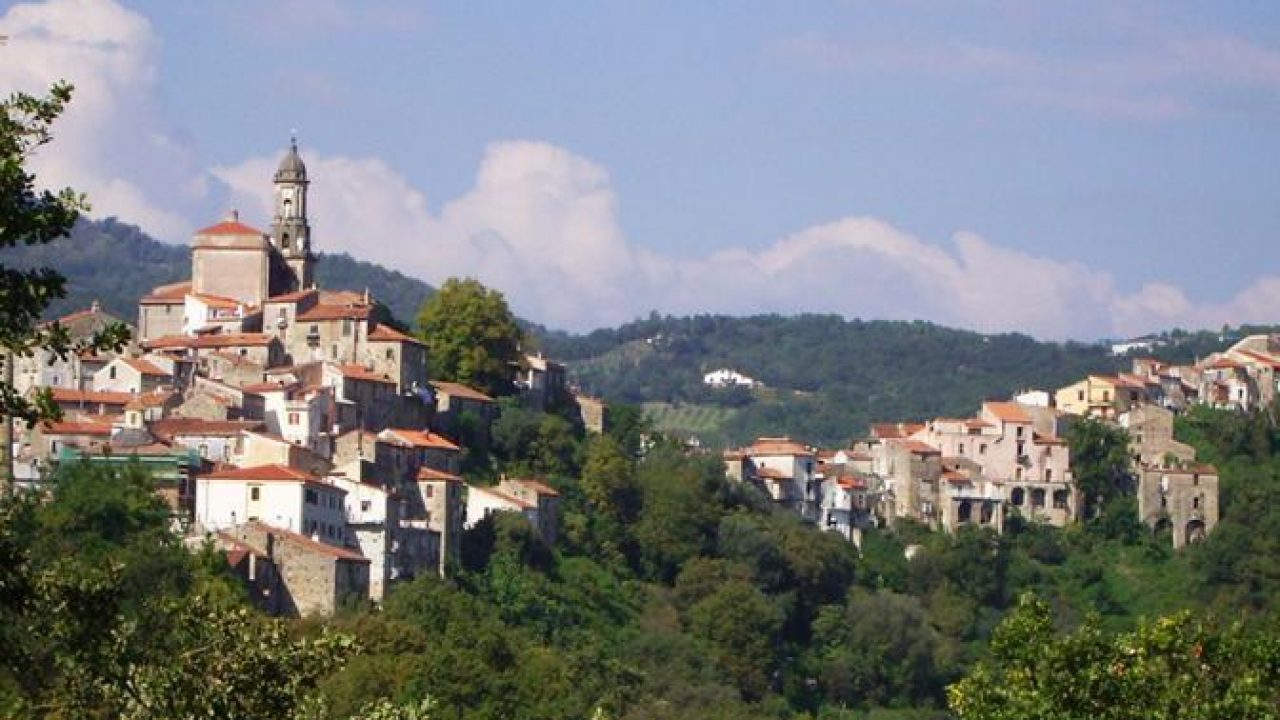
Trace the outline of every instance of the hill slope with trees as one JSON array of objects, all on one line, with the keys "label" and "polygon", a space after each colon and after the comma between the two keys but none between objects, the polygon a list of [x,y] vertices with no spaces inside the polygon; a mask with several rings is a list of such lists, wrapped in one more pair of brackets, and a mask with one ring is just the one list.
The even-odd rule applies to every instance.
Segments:
[{"label": "hill slope with trees", "polygon": [[[18,269],[53,266],[67,278],[67,297],[52,302],[45,316],[53,318],[87,307],[96,299],[108,311],[132,323],[137,317],[137,301],[154,286],[186,280],[190,277],[190,246],[157,242],[135,226],[112,219],[98,221],[80,220],[69,237],[51,245],[19,246],[6,251],[6,265]],[[431,286],[419,280],[343,254],[320,254],[316,267],[316,280],[322,288],[368,290],[389,308],[399,321],[411,324],[422,304],[435,291]]]}]

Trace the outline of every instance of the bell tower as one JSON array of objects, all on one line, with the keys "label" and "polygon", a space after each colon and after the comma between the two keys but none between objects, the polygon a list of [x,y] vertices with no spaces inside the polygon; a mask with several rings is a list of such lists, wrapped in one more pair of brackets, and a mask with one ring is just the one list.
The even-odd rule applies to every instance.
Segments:
[{"label": "bell tower", "polygon": [[[281,161],[273,179],[275,188],[274,216],[271,225],[271,243],[284,260],[292,275],[289,288],[280,288],[278,292],[288,292],[312,287],[314,257],[311,252],[310,229],[307,217],[307,188],[309,184],[304,163],[298,154],[296,138],[291,138],[290,148]],[[276,294],[277,290],[273,288],[271,293]]]}]

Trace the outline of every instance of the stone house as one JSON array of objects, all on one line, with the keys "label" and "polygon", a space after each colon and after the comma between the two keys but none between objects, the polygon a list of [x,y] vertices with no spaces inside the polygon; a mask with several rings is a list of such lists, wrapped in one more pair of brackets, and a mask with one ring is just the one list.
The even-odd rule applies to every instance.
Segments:
[{"label": "stone house", "polygon": [[[348,603],[368,599],[370,590],[370,561],[356,551],[316,541],[304,535],[258,522],[249,522],[225,530],[217,536],[228,550],[228,560],[237,569],[245,562],[244,578],[250,574],[248,564],[254,562],[251,595],[271,614],[297,616],[330,615]],[[270,569],[261,569],[263,563]]]},{"label": "stone house", "polygon": [[497,416],[497,405],[493,398],[479,391],[459,383],[439,381],[431,381],[430,385],[435,398],[432,424],[433,428],[452,439],[462,441],[462,431],[465,424],[469,431],[476,433],[476,437],[482,445],[488,445],[492,424]]},{"label": "stone house", "polygon": [[758,438],[752,445],[725,454],[726,468],[731,479],[756,485],[775,503],[798,514],[809,522],[818,522],[822,493],[817,476],[817,457],[813,449],[785,437]]},{"label": "stone house", "polygon": [[161,367],[148,359],[119,356],[110,361],[93,375],[93,390],[131,393],[135,394],[151,392],[166,387],[172,387],[174,383],[172,372]]},{"label": "stone house", "polygon": [[1171,532],[1174,549],[1179,549],[1188,544],[1202,540],[1214,530],[1219,520],[1219,476],[1215,467],[1208,465],[1189,463],[1180,466],[1168,467],[1144,467],[1139,473],[1138,502],[1140,520],[1155,529],[1167,529]]}]

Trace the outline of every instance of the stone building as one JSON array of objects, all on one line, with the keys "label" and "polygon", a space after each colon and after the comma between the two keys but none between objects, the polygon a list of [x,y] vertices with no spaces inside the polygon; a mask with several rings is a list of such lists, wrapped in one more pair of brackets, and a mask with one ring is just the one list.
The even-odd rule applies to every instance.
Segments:
[{"label": "stone building", "polygon": [[1213,531],[1219,520],[1219,475],[1214,466],[1192,463],[1180,466],[1143,468],[1139,473],[1138,501],[1140,518],[1146,524],[1157,530],[1167,529],[1171,532],[1174,549],[1179,549],[1188,544],[1202,540]]},{"label": "stone building", "polygon": [[[249,580],[252,597],[271,614],[300,616],[331,615],[347,603],[368,599],[370,588],[370,561],[357,551],[316,541],[303,535],[259,522],[249,522],[225,530],[216,537],[228,552],[228,561]],[[252,554],[254,566],[250,571],[246,554]],[[268,568],[258,567],[264,562]]]}]

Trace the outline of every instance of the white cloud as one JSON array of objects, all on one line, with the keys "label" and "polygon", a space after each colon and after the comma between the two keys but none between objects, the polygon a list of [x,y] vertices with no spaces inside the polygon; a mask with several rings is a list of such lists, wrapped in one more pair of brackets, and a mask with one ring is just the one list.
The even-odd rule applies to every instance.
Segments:
[{"label": "white cloud", "polygon": [[[1262,278],[1230,299],[1213,303],[1195,302],[1177,287],[1153,282],[1130,294],[1119,291],[1112,277],[1094,267],[1029,255],[962,231],[946,243],[929,242],[873,217],[849,217],[801,230],[762,249],[729,248],[692,260],[659,255],[627,239],[618,217],[618,198],[606,169],[563,148],[539,141],[494,142],[487,148],[472,188],[458,198],[434,204],[391,164],[381,159],[337,156],[303,149],[312,181],[311,210],[317,251],[343,251],[438,283],[450,276],[473,276],[505,292],[521,315],[550,325],[578,330],[625,321],[654,309],[674,313],[831,312],[866,318],[921,319],[987,331],[1018,330],[1049,338],[1127,335],[1173,326],[1208,327],[1229,323],[1273,321],[1280,299],[1280,278]],[[249,221],[265,224],[270,214],[271,178],[279,156],[250,158],[231,166],[202,170],[192,149],[177,143],[156,103],[158,37],[145,19],[106,0],[51,0],[43,5],[15,5],[0,20],[0,33],[11,37],[0,51],[0,84],[37,91],[63,76],[80,86],[67,117],[56,126],[57,139],[36,162],[42,182],[71,185],[91,194],[97,215],[118,215],[167,240],[183,240],[190,228],[217,218],[209,199],[229,193]],[[1238,45],[1213,46],[1222,73],[1256,83],[1272,76],[1270,60]],[[963,46],[954,51],[973,71],[1018,74],[1018,57]]]},{"label": "white cloud", "polygon": [[0,17],[0,33],[9,39],[0,49],[0,87],[43,94],[54,81],[67,80],[75,85],[74,97],[66,113],[53,125],[54,143],[45,147],[31,163],[41,184],[52,187],[71,186],[89,196],[94,216],[118,216],[140,225],[163,239],[181,239],[189,227],[188,216],[206,205],[209,189],[190,149],[174,141],[156,103],[158,39],[147,19],[114,3],[101,0],[51,0],[41,4],[16,4]]}]

